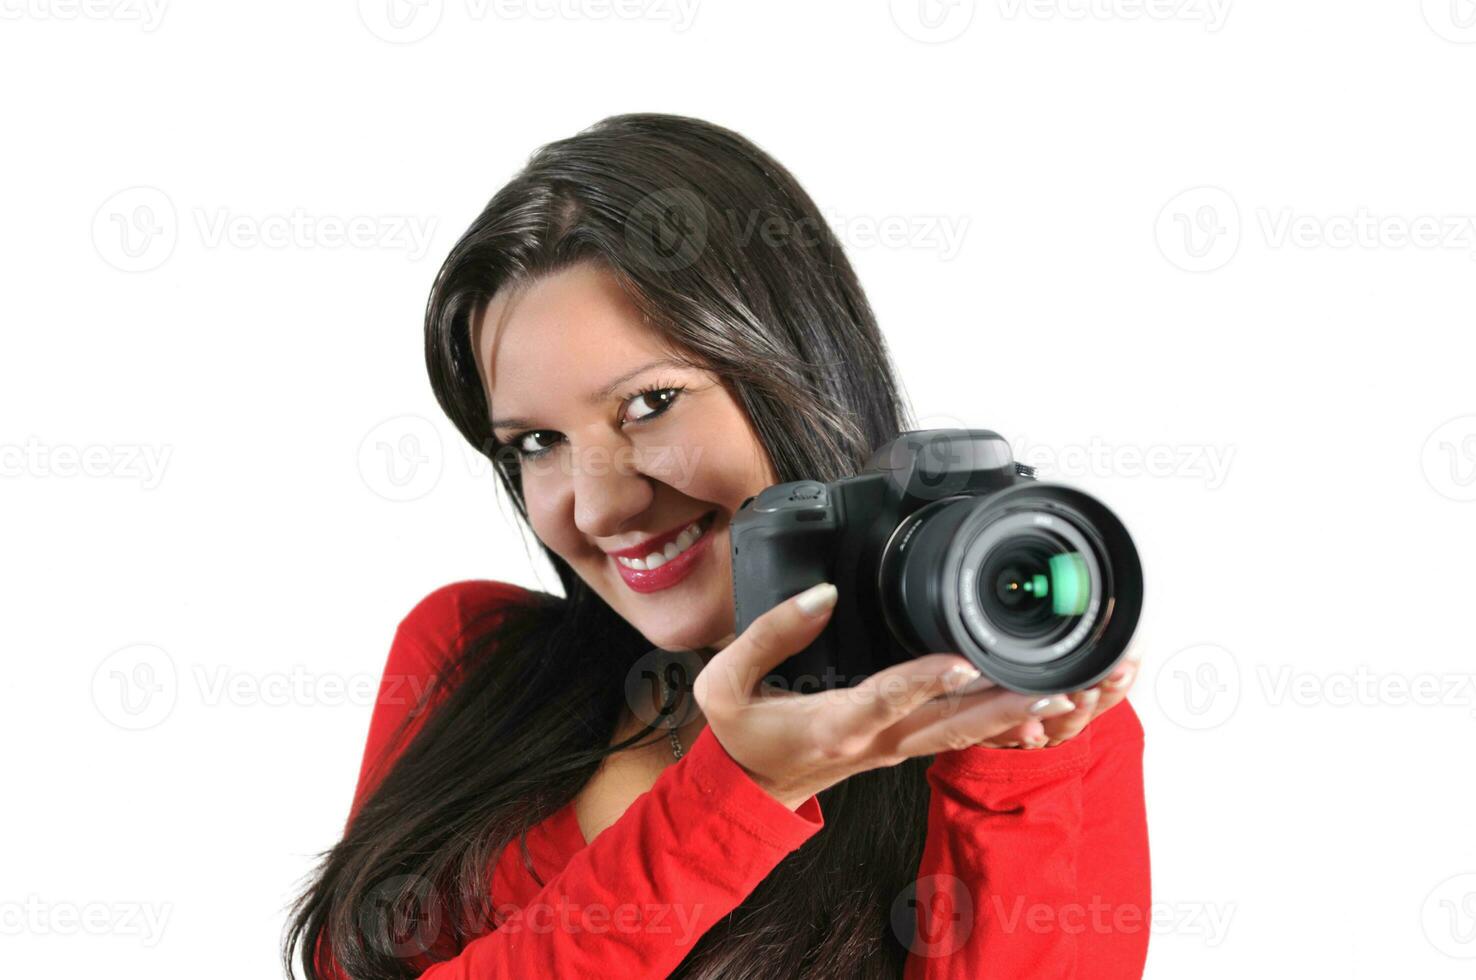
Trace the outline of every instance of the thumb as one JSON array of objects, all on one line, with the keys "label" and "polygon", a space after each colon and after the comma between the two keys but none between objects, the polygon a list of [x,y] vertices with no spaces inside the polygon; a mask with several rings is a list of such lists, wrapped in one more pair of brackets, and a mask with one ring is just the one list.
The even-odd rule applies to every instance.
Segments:
[{"label": "thumb", "polygon": [[778,604],[756,619],[742,634],[715,654],[698,676],[694,685],[694,694],[705,711],[743,703],[754,694],[763,678],[784,661],[810,644],[823,630],[837,601],[838,591],[832,583],[820,583]]}]

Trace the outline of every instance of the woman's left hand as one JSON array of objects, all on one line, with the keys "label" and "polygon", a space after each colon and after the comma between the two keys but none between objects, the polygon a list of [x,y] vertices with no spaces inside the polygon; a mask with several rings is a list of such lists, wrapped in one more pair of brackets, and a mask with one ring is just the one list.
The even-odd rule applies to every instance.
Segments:
[{"label": "woman's left hand", "polygon": [[[1076,706],[1074,711],[1048,719],[1028,721],[995,737],[979,742],[977,746],[1005,749],[1012,748],[1034,749],[1057,746],[1079,734],[1092,719],[1115,706],[1125,698],[1140,672],[1140,662],[1136,653],[1130,649],[1108,677],[1091,688],[1065,694]],[[969,695],[961,695],[960,701],[965,704]]]}]

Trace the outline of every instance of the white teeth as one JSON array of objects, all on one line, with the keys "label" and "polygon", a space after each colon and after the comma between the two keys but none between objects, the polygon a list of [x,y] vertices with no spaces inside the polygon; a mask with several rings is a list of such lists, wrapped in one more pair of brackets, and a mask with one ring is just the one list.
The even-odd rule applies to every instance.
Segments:
[{"label": "white teeth", "polygon": [[652,552],[643,559],[632,559],[624,557],[617,557],[617,561],[626,567],[638,570],[649,570],[657,568],[678,556],[693,544],[702,535],[699,527],[700,519],[683,529],[676,539],[666,545],[662,552]]}]

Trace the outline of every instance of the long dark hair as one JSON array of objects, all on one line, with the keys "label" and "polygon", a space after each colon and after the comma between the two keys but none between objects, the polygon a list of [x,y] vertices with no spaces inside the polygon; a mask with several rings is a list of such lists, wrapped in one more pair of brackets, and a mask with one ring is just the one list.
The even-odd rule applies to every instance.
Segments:
[{"label": "long dark hair", "polygon": [[[427,369],[439,403],[466,439],[490,458],[525,527],[528,521],[516,456],[496,442],[473,350],[470,326],[496,291],[580,262],[597,262],[617,278],[655,331],[721,377],[748,416],[780,479],[836,479],[856,472],[874,448],[910,426],[910,416],[869,304],[837,240],[808,195],[782,166],[743,136],[700,120],[662,113],[612,116],[569,138],[546,145],[499,191],[451,250],[432,288],[425,319]],[[434,900],[451,926],[451,942],[430,955],[448,957],[477,934],[478,912],[494,907],[488,872],[503,848],[572,800],[606,756],[655,737],[652,727],[611,746],[630,668],[651,645],[546,546],[567,598],[538,594],[462,637],[453,655],[455,683],[322,861],[293,910],[282,958],[290,976],[296,946],[308,977],[321,977],[313,952],[326,945],[343,971],[357,980],[413,976],[405,951],[389,933],[394,916],[366,914],[386,908],[413,921]],[[927,820],[926,758],[855,776],[821,794],[825,828],[781,862],[735,911],[700,938],[673,976],[711,978],[900,978],[909,936],[893,926],[893,911],[917,873]]]}]

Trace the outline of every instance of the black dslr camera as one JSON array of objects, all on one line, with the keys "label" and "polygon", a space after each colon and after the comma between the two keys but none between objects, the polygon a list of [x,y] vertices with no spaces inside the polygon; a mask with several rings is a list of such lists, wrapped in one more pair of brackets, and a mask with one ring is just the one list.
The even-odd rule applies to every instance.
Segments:
[{"label": "black dslr camera", "polygon": [[1105,677],[1124,652],[1140,614],[1143,584],[1139,558],[1126,528],[1104,505],[1081,491],[1035,480],[1031,468],[1015,463],[1006,440],[988,429],[909,430],[876,450],[860,474],[829,483],[798,481],[775,485],[744,501],[730,525],[737,632],[741,634],[763,612],[816,583],[833,581],[840,595],[829,623],[814,643],[780,665],[769,682],[800,692],[848,686],[891,664],[936,651],[963,654],[991,682],[1019,692],[1049,694],[1088,688]]}]

